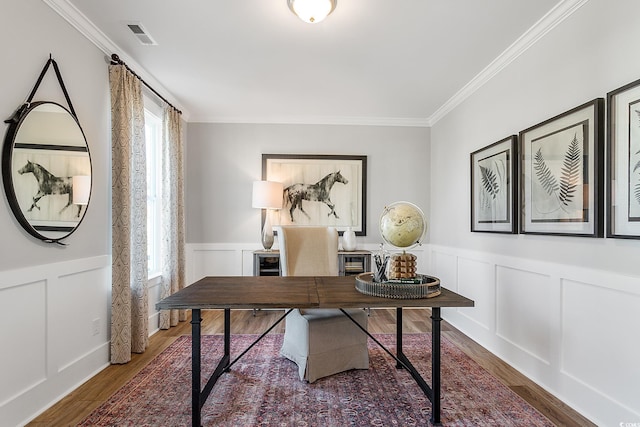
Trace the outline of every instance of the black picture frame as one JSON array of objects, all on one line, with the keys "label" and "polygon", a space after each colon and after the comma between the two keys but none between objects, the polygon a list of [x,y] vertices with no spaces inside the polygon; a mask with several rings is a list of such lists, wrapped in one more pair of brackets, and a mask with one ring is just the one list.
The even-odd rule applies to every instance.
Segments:
[{"label": "black picture frame", "polygon": [[520,166],[520,232],[526,234],[540,234],[591,237],[603,237],[604,149],[604,98],[597,98],[520,132],[519,138]]},{"label": "black picture frame", "polygon": [[640,79],[607,93],[608,118],[607,125],[607,152],[608,156],[607,193],[607,237],[633,239],[640,239]]},{"label": "black picture frame", "polygon": [[[340,234],[350,228],[358,236],[366,236],[367,155],[321,155],[299,154],[262,154],[262,180],[282,182],[284,187],[283,208],[274,214],[273,225],[330,226],[336,227]],[[324,201],[308,200],[309,192],[326,183],[324,190],[318,197]],[[305,186],[305,191],[300,193],[301,186]]]},{"label": "black picture frame", "polygon": [[518,180],[517,167],[518,162],[517,151],[517,135],[512,135],[501,140],[475,151],[470,154],[471,199],[471,231],[513,234],[517,233],[517,184]]}]

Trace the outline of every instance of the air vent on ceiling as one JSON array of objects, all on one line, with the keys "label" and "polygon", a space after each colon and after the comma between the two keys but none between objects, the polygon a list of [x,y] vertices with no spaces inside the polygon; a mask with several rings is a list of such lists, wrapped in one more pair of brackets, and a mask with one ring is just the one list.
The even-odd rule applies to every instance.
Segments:
[{"label": "air vent on ceiling", "polygon": [[144,45],[157,45],[157,44],[142,25],[141,23],[137,22],[127,23],[127,26],[140,42]]}]

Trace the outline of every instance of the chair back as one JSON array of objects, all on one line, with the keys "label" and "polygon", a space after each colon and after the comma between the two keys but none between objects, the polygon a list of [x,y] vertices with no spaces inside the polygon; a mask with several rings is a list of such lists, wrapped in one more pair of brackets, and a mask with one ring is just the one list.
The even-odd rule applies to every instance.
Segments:
[{"label": "chair back", "polygon": [[338,276],[338,231],[333,227],[279,226],[277,230],[280,249],[280,264],[282,276]]}]

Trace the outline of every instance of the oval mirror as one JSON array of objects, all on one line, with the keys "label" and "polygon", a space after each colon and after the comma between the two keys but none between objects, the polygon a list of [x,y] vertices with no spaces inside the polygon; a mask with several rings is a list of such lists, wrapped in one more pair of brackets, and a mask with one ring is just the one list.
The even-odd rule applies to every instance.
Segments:
[{"label": "oval mirror", "polygon": [[57,242],[69,236],[77,227],[84,217],[89,199],[91,187],[91,161],[85,136],[76,118],[69,110],[54,102],[34,102],[18,114],[18,118],[11,121],[5,137],[2,164],[3,181],[9,203],[18,221],[31,235],[48,242]]}]

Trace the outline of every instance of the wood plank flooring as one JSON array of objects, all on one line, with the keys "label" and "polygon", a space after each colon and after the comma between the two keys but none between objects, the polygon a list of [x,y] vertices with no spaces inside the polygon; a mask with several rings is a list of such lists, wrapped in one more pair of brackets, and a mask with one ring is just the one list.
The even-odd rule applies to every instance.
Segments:
[{"label": "wood plank flooring", "polygon": [[[180,335],[190,334],[191,328],[188,320],[169,330],[160,331],[152,336],[147,351],[142,354],[134,354],[131,362],[125,365],[111,365],[72,392],[32,421],[28,426],[40,427],[75,426],[107,399],[168,346]],[[471,358],[494,375],[558,426],[596,426],[588,420],[453,327],[443,320],[442,325],[442,333]],[[254,316],[251,310],[233,310],[232,315],[232,333],[259,334],[268,328],[283,312],[279,310],[260,310]],[[431,332],[430,309],[404,309],[403,314],[404,332]],[[369,331],[373,333],[395,333],[395,309],[376,309],[371,311],[369,322]],[[219,334],[223,332],[223,310],[203,310],[202,334]],[[283,333],[283,324],[279,324],[271,333]]]}]

